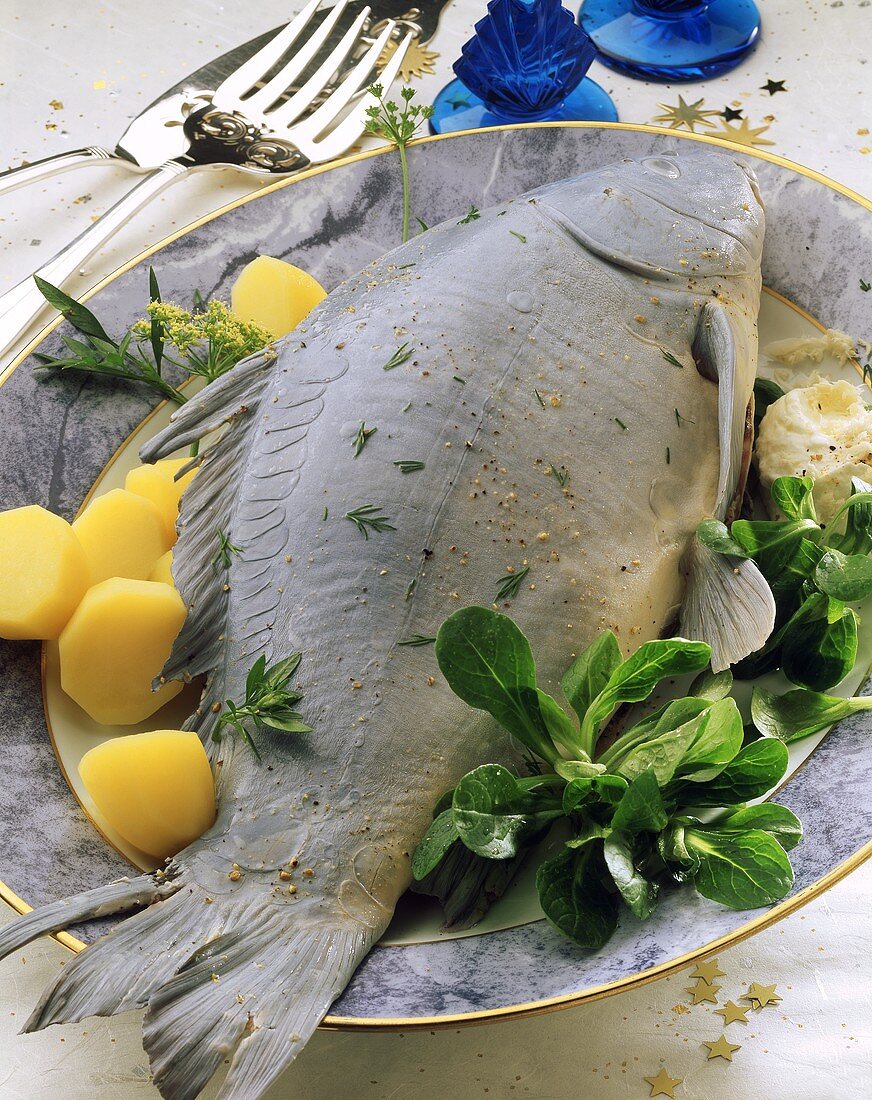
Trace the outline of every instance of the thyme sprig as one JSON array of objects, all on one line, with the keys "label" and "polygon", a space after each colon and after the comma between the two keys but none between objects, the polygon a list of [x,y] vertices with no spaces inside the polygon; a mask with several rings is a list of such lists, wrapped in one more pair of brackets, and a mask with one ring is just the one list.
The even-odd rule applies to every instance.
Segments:
[{"label": "thyme sprig", "polygon": [[384,89],[381,84],[372,84],[368,90],[379,102],[367,109],[366,132],[385,138],[397,146],[401,166],[403,194],[402,242],[408,242],[411,204],[409,174],[406,147],[423,122],[433,115],[433,106],[414,103],[415,90],[409,85],[402,88],[400,93],[402,106],[391,100],[383,101]]},{"label": "thyme sprig", "polygon": [[413,351],[408,341],[397,347],[397,348],[390,358],[383,366],[383,371],[389,371],[401,365],[410,359],[413,355]]},{"label": "thyme sprig", "polygon": [[364,538],[368,540],[370,530],[378,532],[397,530],[390,522],[390,517],[380,513],[379,506],[368,504],[346,513],[344,517],[354,523]]},{"label": "thyme sprig", "polygon": [[212,736],[214,741],[221,741],[224,726],[230,727],[249,745],[259,760],[261,756],[252,736],[250,725],[259,730],[265,727],[288,733],[312,733],[312,727],[305,723],[296,708],[304,693],[288,688],[303,655],[299,652],[267,668],[265,655],[258,658],[247,674],[243,704],[236,704],[230,699],[225,701],[224,707]]},{"label": "thyme sprig", "polygon": [[522,584],[530,571],[530,566],[523,566],[523,567],[501,579],[499,585],[495,598],[496,603],[514,598],[520,590]]}]

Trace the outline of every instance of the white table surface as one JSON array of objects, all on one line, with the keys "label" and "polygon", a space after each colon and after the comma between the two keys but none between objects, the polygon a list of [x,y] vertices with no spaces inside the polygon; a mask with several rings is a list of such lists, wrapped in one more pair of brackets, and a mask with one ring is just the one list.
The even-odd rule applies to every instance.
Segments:
[{"label": "white table surface", "polygon": [[[872,1055],[868,960],[872,951],[872,870],[866,865],[792,917],[721,954],[720,1000],[738,1000],[750,981],[776,983],[783,1001],[725,1029],[730,1042],[742,1044],[731,1062],[707,1060],[702,1041],[718,1039],[724,1028],[711,1003],[688,1007],[689,971],[591,1004],[527,1020],[443,1032],[364,1034],[319,1032],[269,1096],[312,1100],[467,1097],[607,1100],[649,1096],[644,1079],[666,1066],[681,1100],[827,1100],[872,1096]],[[302,4],[297,0],[218,4],[200,0],[0,0],[0,168],[85,144],[113,145],[129,119],[168,85],[220,52],[282,21]],[[743,66],[717,81],[674,87],[632,81],[595,64],[590,74],[614,96],[623,122],[649,122],[681,94],[689,103],[703,96],[705,109],[739,108],[767,148],[815,169],[866,195],[872,195],[872,3],[868,0],[758,0],[764,19],[764,41]],[[38,995],[69,954],[55,942],[44,938],[0,965],[0,1100],[156,1098],[141,1045],[139,1014],[50,1029],[33,1037],[16,1035]],[[23,278],[123,192],[129,178],[122,169],[86,168],[43,186],[15,193],[0,203],[0,291]],[[83,290],[152,243],[252,188],[250,180],[229,172],[177,184],[86,266],[72,292]],[[415,82],[425,100],[440,88],[484,3],[454,0],[429,48],[438,54],[435,73]],[[784,81],[787,91],[770,96],[762,87],[768,79]],[[0,925],[13,915],[0,905]]]}]

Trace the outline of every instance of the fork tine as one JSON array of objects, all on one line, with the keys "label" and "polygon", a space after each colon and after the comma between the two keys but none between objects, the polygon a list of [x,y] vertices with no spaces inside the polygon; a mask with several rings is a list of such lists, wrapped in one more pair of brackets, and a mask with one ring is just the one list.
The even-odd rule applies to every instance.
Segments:
[{"label": "fork tine", "polygon": [[362,84],[368,78],[391,36],[395,23],[389,20],[387,25],[346,77],[321,106],[308,117],[295,129],[293,137],[313,141],[339,117],[346,106],[361,89]]},{"label": "fork tine", "polygon": [[304,85],[293,94],[288,101],[270,113],[265,120],[271,128],[278,130],[289,125],[303,113],[311,104],[359,41],[361,31],[370,13],[370,8],[366,7],[359,14],[352,25],[326,59]]},{"label": "fork tine", "polygon": [[272,116],[266,114],[268,108],[280,98],[306,68],[327,40],[346,7],[348,0],[339,0],[320,26],[299,50],[294,53],[283,68],[262,88],[244,101],[244,110],[249,120],[272,124]]},{"label": "fork tine", "polygon": [[[378,101],[371,94],[367,93],[344,120],[321,140],[316,142],[317,158],[310,158],[315,163],[330,160],[345,153],[364,130],[367,118],[366,113],[367,109]],[[379,77],[379,82],[387,90],[396,78],[408,49],[415,36],[410,32],[400,43]]]},{"label": "fork tine", "polygon": [[233,111],[241,108],[243,95],[259,81],[297,39],[309,22],[320,4],[320,0],[311,0],[301,12],[263,47],[221,83],[212,98],[213,104],[223,110]]}]

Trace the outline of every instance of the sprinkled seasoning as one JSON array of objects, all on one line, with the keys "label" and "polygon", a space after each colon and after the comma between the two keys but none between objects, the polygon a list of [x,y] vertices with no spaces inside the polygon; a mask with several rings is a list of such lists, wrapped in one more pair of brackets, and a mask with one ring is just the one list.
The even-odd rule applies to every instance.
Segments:
[{"label": "sprinkled seasoning", "polygon": [[546,406],[545,402],[538,390],[534,389],[533,391],[540,406],[544,409]]}]

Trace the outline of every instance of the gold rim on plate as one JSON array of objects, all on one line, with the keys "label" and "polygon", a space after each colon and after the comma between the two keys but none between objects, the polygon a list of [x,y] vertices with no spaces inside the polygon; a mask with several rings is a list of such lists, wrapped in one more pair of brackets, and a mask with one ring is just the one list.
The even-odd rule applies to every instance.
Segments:
[{"label": "gold rim on plate", "polygon": [[[837,867],[798,894],[721,937],[672,960],[630,976],[573,993],[500,1008],[431,1017],[385,1018],[326,1016],[320,1025],[323,1029],[364,1031],[434,1029],[482,1024],[490,1021],[516,1019],[556,1011],[607,997],[621,991],[636,988],[676,972],[709,955],[735,945],[788,916],[836,884],[872,856],[871,841]],[[776,154],[756,149],[748,150],[720,138],[643,124],[577,122],[563,123],[544,122],[502,126],[428,136],[414,141],[415,146],[474,134],[533,129],[588,129],[626,131],[699,142],[773,163],[826,186],[872,212],[872,201],[822,174]],[[311,177],[392,151],[391,145],[348,156],[276,182],[223,205],[156,243],[110,273],[78,298],[83,302],[172,242],[231,211],[257,199]],[[34,337],[0,375],[0,387],[15,370],[64,319],[60,314]],[[33,909],[0,879],[0,898],[22,916]],[[58,931],[52,937],[75,954],[88,946],[66,931]],[[821,329],[820,322],[788,299],[770,289],[772,293]]]}]

